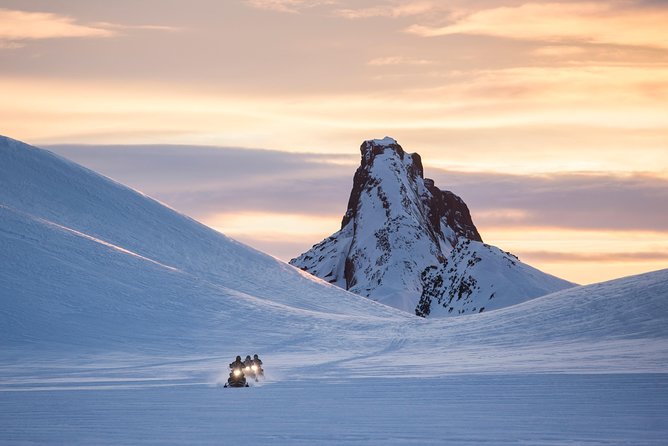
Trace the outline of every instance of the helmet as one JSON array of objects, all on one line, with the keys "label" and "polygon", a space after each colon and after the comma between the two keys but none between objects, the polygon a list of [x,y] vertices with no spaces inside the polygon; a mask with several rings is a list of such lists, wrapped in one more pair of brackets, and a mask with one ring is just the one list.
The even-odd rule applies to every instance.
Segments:
[{"label": "helmet", "polygon": [[247,354],[246,359],[250,359],[251,358],[249,354],[248,356]]},{"label": "helmet", "polygon": [[239,355],[236,357],[236,361],[241,361],[241,357]]},{"label": "helmet", "polygon": [[258,354],[254,354],[254,359],[258,359]]}]

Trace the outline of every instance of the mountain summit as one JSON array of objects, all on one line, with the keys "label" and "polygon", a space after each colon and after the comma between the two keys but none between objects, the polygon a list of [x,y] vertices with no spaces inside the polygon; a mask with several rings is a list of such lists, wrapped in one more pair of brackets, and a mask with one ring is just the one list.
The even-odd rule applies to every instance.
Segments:
[{"label": "mountain summit", "polygon": [[354,176],[353,186],[340,230],[289,263],[340,287],[369,298],[421,316],[466,314],[504,307],[569,287],[573,284],[542,272],[519,261],[516,256],[484,243],[463,200],[452,192],[438,189],[430,178],[425,179],[420,155],[408,153],[391,137],[364,141],[361,146],[361,163]]}]

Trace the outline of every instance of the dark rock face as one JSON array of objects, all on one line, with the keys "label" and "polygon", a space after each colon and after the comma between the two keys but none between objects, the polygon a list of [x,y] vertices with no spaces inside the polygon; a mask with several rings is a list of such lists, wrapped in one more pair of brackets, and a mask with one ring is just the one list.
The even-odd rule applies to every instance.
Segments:
[{"label": "dark rock face", "polygon": [[442,233],[441,228],[441,221],[445,221],[445,226],[453,230],[456,236],[454,239],[448,239],[453,247],[460,238],[482,242],[482,239],[472,220],[468,207],[460,197],[449,191],[444,191],[436,188],[432,179],[424,179],[425,185],[432,195],[432,199],[429,204],[430,211],[429,218],[434,230],[438,231],[442,237],[447,238],[447,235]]},{"label": "dark rock face", "polygon": [[354,175],[352,189],[340,230],[289,263],[333,284],[358,294],[421,316],[449,316],[494,309],[564,288],[570,284],[531,268],[498,249],[484,244],[465,202],[454,193],[438,189],[432,180],[425,177],[420,155],[407,153],[393,138],[366,141],[360,146],[361,162]]}]

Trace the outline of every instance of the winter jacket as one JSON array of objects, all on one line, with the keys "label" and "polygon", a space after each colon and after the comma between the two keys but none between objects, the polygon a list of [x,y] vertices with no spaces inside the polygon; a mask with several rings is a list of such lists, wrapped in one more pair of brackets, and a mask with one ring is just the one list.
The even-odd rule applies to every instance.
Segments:
[{"label": "winter jacket", "polygon": [[229,365],[230,369],[233,369],[238,368],[243,369],[244,367],[244,362],[240,361],[235,361]]}]

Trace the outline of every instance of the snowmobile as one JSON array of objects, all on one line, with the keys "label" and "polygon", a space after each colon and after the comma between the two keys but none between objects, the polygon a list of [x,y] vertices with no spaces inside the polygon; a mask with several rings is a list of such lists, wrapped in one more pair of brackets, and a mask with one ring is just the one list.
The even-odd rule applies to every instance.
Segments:
[{"label": "snowmobile", "polygon": [[258,365],[254,363],[253,364],[249,366],[245,366],[243,371],[245,375],[251,377],[257,382],[259,377],[263,377],[264,375],[264,371],[261,366]]},{"label": "snowmobile", "polygon": [[224,386],[225,388],[230,387],[250,387],[246,380],[243,370],[240,368],[235,368],[231,371],[227,382]]},{"label": "snowmobile", "polygon": [[264,371],[261,365],[254,363],[251,367],[252,370],[257,380],[257,377],[264,377]]}]

